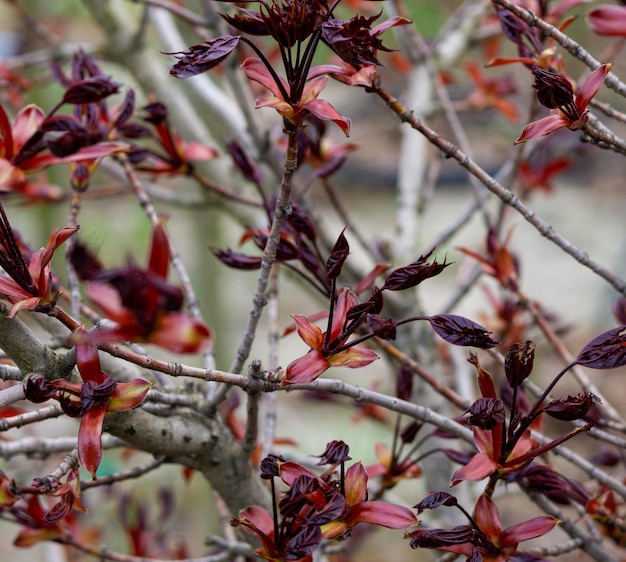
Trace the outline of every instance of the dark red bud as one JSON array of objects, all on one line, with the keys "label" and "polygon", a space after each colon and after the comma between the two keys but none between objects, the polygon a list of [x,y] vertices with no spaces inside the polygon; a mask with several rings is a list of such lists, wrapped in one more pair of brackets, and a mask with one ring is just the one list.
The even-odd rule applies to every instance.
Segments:
[{"label": "dark red bud", "polygon": [[405,365],[401,365],[398,371],[396,383],[396,395],[400,400],[410,401],[412,397],[413,387],[413,371]]},{"label": "dark red bud", "polygon": [[333,440],[327,444],[325,451],[319,456],[320,460],[317,464],[320,466],[328,464],[333,465],[350,460],[349,454],[349,447],[345,442],[338,440]]},{"label": "dark red bud", "polygon": [[551,72],[535,66],[532,71],[535,77],[535,83],[533,86],[537,91],[537,97],[540,103],[546,107],[552,109],[564,106],[568,106],[572,104],[574,100],[574,95],[572,86],[569,80],[560,74]]},{"label": "dark red bud", "polygon": [[270,479],[279,476],[280,472],[279,463],[286,461],[282,456],[270,454],[264,459],[260,462],[261,475],[260,475],[262,479]]},{"label": "dark red bud", "polygon": [[155,102],[148,104],[141,109],[143,113],[142,118],[145,121],[150,123],[154,125],[159,125],[164,122],[167,118],[167,107],[163,103],[159,102]]},{"label": "dark red bud", "polygon": [[531,374],[533,367],[536,344],[529,340],[523,345],[518,342],[512,344],[509,351],[506,356],[504,366],[507,379],[512,388],[519,387],[527,377]]},{"label": "dark red bud", "polygon": [[476,426],[482,429],[491,430],[497,425],[502,424],[505,420],[505,410],[502,400],[495,398],[482,398],[475,401],[464,413],[469,414],[467,421],[469,425]]},{"label": "dark red bud", "polygon": [[331,252],[326,264],[326,277],[330,280],[335,280],[339,275],[344,263],[350,252],[349,244],[342,230]]}]

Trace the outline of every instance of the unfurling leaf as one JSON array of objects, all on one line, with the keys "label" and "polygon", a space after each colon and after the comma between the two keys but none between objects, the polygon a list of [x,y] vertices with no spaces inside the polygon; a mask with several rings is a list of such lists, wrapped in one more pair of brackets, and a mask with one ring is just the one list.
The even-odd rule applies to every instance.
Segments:
[{"label": "unfurling leaf", "polygon": [[484,349],[488,349],[496,346],[499,344],[490,338],[490,333],[484,327],[462,316],[446,314],[442,314],[428,318],[434,331],[443,339],[449,343],[460,346],[469,346]]},{"label": "unfurling leaf", "polygon": [[82,105],[99,102],[109,96],[118,92],[120,84],[116,83],[106,76],[95,76],[79,82],[70,86],[66,91],[63,97],[63,103]]},{"label": "unfurling leaf", "polygon": [[457,498],[449,493],[441,491],[435,491],[429,493],[424,499],[414,506],[419,516],[425,509],[435,509],[443,505],[446,506],[453,506],[457,505]]},{"label": "unfurling leaf", "polygon": [[199,45],[195,45],[184,51],[172,53],[163,53],[176,56],[179,60],[170,70],[170,74],[178,78],[188,78],[206,72],[219,64],[228,57],[238,44],[241,37],[238,36],[225,35]]},{"label": "unfurling leaf", "polygon": [[349,245],[343,231],[342,231],[333,247],[326,264],[326,277],[330,280],[335,280],[340,274],[342,267],[350,252]]},{"label": "unfurling leaf", "polygon": [[392,319],[386,318],[382,318],[376,314],[367,314],[367,322],[369,327],[376,336],[384,340],[394,340],[396,337],[396,323]]},{"label": "unfurling leaf", "polygon": [[249,256],[245,254],[225,249],[211,249],[212,253],[223,263],[228,266],[238,269],[245,270],[256,270],[261,267],[262,259],[260,256]]},{"label": "unfurling leaf", "polygon": [[610,369],[619,367],[626,364],[626,326],[621,326],[601,334],[588,343],[580,352],[574,363],[594,369]]},{"label": "unfurling leaf", "polygon": [[593,405],[599,402],[598,397],[592,393],[588,392],[572,396],[571,395],[564,399],[554,400],[547,404],[541,411],[556,419],[567,421],[577,420],[583,418],[588,412]]},{"label": "unfurling leaf", "polygon": [[497,425],[502,424],[505,420],[505,413],[504,404],[500,398],[480,398],[472,403],[465,413],[469,414],[468,419],[468,424],[474,426],[487,430],[493,429]]},{"label": "unfurling leaf", "polygon": [[441,273],[451,263],[438,263],[436,260],[432,262],[425,262],[432,253],[434,249],[424,255],[419,257],[418,260],[407,266],[399,268],[391,272],[383,285],[382,290],[400,291],[416,286],[424,280],[435,276]]}]

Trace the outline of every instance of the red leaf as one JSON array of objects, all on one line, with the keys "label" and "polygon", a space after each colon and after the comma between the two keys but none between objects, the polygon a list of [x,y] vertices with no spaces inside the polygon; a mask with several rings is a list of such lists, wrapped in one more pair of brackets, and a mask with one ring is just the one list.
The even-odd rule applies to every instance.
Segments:
[{"label": "red leaf", "polygon": [[81,419],[78,437],[78,453],[81,464],[92,476],[93,480],[96,480],[96,473],[102,459],[102,446],[101,441],[102,425],[107,409],[106,405],[94,407],[85,413]]},{"label": "red leaf", "polygon": [[399,505],[378,501],[367,501],[357,504],[349,509],[348,519],[353,522],[360,522],[378,525],[393,529],[404,529],[412,526],[418,524],[418,520],[413,512],[409,509]]}]

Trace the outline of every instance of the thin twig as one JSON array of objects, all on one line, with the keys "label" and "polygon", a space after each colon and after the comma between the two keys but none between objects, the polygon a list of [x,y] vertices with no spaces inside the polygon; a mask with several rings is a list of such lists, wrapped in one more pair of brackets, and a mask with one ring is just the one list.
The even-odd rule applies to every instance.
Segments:
[{"label": "thin twig", "polygon": [[267,303],[268,284],[271,270],[276,260],[276,254],[280,238],[282,227],[291,210],[290,206],[293,175],[297,167],[297,128],[290,125],[286,131],[288,144],[280,190],[276,201],[274,214],[272,223],[263,255],[261,267],[253,300],[253,305],[249,314],[248,323],[234,360],[230,368],[232,373],[240,373],[250,353],[262,311]]},{"label": "thin twig", "polygon": [[562,236],[551,226],[539,217],[529,208],[511,191],[498,182],[464,153],[459,148],[422,122],[408,109],[389,93],[375,84],[370,90],[378,95],[397,116],[401,120],[420,132],[447,157],[454,158],[459,164],[482,182],[488,189],[505,203],[514,209],[542,235],[576,260],[612,285],[620,293],[626,295],[626,282]]}]

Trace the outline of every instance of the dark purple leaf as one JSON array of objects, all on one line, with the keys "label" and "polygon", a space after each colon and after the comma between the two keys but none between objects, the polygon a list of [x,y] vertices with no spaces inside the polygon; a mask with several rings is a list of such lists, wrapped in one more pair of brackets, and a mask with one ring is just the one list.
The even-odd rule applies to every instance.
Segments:
[{"label": "dark purple leaf", "polygon": [[320,527],[315,525],[305,525],[287,541],[284,546],[284,559],[288,561],[294,560],[298,560],[315,551],[321,542],[322,536]]},{"label": "dark purple leaf", "polygon": [[442,529],[428,529],[415,531],[409,534],[411,548],[429,548],[434,549],[469,543],[473,544],[481,540],[483,535],[474,529],[468,526],[458,526],[450,530]]},{"label": "dark purple leaf", "polygon": [[490,332],[480,325],[464,317],[456,315],[444,314],[428,318],[434,331],[443,339],[449,343],[460,346],[469,346],[484,349],[488,349],[497,346],[498,342],[493,341],[490,337]]},{"label": "dark purple leaf", "polygon": [[256,270],[260,268],[262,262],[262,258],[258,256],[249,256],[245,254],[229,250],[211,249],[212,253],[224,264],[236,269],[247,270],[247,271]]},{"label": "dark purple leaf", "polygon": [[399,436],[401,440],[405,445],[412,443],[415,439],[423,424],[423,423],[417,420],[413,420],[402,430]]},{"label": "dark purple leaf", "polygon": [[25,398],[34,403],[42,403],[54,397],[56,389],[47,379],[42,376],[33,375],[28,378],[25,385]]},{"label": "dark purple leaf", "polygon": [[523,481],[526,489],[543,494],[549,499],[561,505],[568,505],[572,500],[584,506],[590,498],[590,495],[581,484],[564,476],[545,465],[537,463],[532,463],[525,468],[522,472],[511,474],[513,481]]},{"label": "dark purple leaf", "polygon": [[227,144],[227,149],[237,169],[241,172],[245,179],[254,183],[258,184],[262,183],[262,175],[259,168],[249,156],[237,140],[233,140]]},{"label": "dark purple leaf", "polygon": [[396,395],[400,400],[410,401],[412,397],[414,377],[413,371],[407,365],[401,365],[398,371],[396,383]]},{"label": "dark purple leaf", "polygon": [[384,301],[381,291],[375,287],[370,298],[366,302],[357,304],[349,309],[346,314],[346,319],[350,322],[360,319],[367,314],[379,314],[383,307]]},{"label": "dark purple leaf", "polygon": [[118,93],[120,84],[113,81],[108,77],[104,76],[97,76],[72,84],[66,91],[61,102],[65,103],[81,105],[98,102],[113,94]]},{"label": "dark purple leaf", "polygon": [[539,102],[547,108],[552,109],[572,104],[574,100],[574,95],[571,83],[567,78],[557,73],[550,72],[539,67],[535,66],[532,70],[535,77],[535,83],[533,86],[537,91],[537,98]]},{"label": "dark purple leaf", "polygon": [[434,249],[427,254],[419,257],[416,261],[409,265],[397,269],[391,272],[383,285],[382,290],[401,291],[416,286],[426,279],[433,277],[441,273],[451,263],[438,263],[436,260],[430,263],[426,261]]},{"label": "dark purple leaf", "polygon": [[493,429],[497,425],[502,424],[505,420],[505,411],[503,401],[497,398],[480,398],[472,403],[465,413],[469,415],[467,420],[467,424],[487,430]]},{"label": "dark purple leaf", "polygon": [[564,399],[554,400],[543,407],[542,411],[553,418],[565,421],[571,421],[581,419],[587,414],[591,407],[600,400],[593,393],[587,392],[572,396],[571,395]]},{"label": "dark purple leaf", "polygon": [[453,449],[442,449],[442,453],[443,453],[451,460],[460,464],[464,465],[468,463],[474,455],[474,453],[463,452]]},{"label": "dark purple leaf", "polygon": [[[126,138],[131,139],[148,138],[152,136],[149,130],[144,126],[137,123],[127,123],[129,122],[116,126],[121,135]],[[140,151],[135,148],[132,149],[136,153]]]},{"label": "dark purple leaf", "polygon": [[231,54],[238,44],[241,38],[240,36],[223,35],[214,40],[208,41],[202,44],[193,46],[185,51],[173,53],[163,53],[173,55],[180,60],[170,69],[170,74],[178,78],[188,78],[205,72],[215,67]]},{"label": "dark purple leaf", "polygon": [[118,115],[113,125],[117,129],[124,125],[133,114],[135,102],[135,93],[133,89],[129,89],[126,94],[125,98],[120,107]]},{"label": "dark purple leaf", "polygon": [[330,280],[335,280],[340,274],[342,267],[350,252],[349,245],[344,235],[344,231],[342,231],[332,249],[326,264],[326,277]]},{"label": "dark purple leaf", "polygon": [[574,363],[594,369],[610,369],[619,367],[626,364],[626,326],[620,326],[599,335],[590,342],[581,350]]},{"label": "dark purple leaf", "polygon": [[323,506],[318,509],[316,513],[307,520],[307,525],[322,525],[341,518],[346,515],[347,505],[345,497],[337,489],[331,498],[327,498]]},{"label": "dark purple leaf", "polygon": [[248,9],[240,8],[240,12],[245,15],[231,15],[220,13],[219,15],[232,26],[236,29],[242,32],[250,35],[261,36],[269,35],[269,31],[266,23],[261,14]]},{"label": "dark purple leaf", "polygon": [[315,243],[317,239],[316,227],[310,217],[301,206],[294,202],[292,205],[292,212],[288,217],[286,223],[286,227],[293,230],[295,234],[308,238],[311,242]]},{"label": "dark purple leaf", "polygon": [[390,51],[371,30],[372,24],[381,14],[369,17],[356,16],[348,20],[343,20],[331,18],[322,23],[322,39],[341,59],[358,68],[362,65],[374,64],[381,65],[376,56],[377,51]]},{"label": "dark purple leaf", "polygon": [[154,125],[159,125],[164,122],[167,118],[168,113],[167,108],[163,103],[159,102],[153,102],[148,104],[142,108],[143,114],[142,119]]},{"label": "dark purple leaf", "polygon": [[418,515],[427,509],[435,509],[441,506],[453,506],[457,505],[457,498],[449,493],[441,491],[435,491],[429,493],[425,498],[413,507],[417,510]]},{"label": "dark purple leaf", "polygon": [[616,466],[624,460],[622,455],[619,450],[607,447],[603,447],[600,451],[592,455],[591,462],[597,465],[605,466],[609,467]]},{"label": "dark purple leaf", "polygon": [[396,322],[389,318],[382,318],[376,314],[367,314],[367,324],[376,336],[384,340],[394,340],[396,337]]}]

